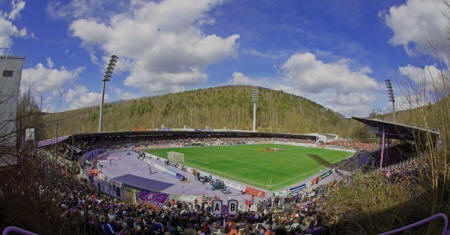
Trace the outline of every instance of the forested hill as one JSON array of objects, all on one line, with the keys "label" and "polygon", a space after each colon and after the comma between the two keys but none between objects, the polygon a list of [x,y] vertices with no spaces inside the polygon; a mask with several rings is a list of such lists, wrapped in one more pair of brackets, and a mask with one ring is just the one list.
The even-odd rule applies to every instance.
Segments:
[{"label": "forested hill", "polygon": [[[442,98],[437,102],[428,104],[415,108],[398,111],[396,111],[396,122],[413,125],[426,128],[435,129],[433,130],[443,129],[448,130],[443,125],[448,125],[450,122],[450,95]],[[386,113],[388,114],[378,115],[371,114],[371,118],[381,119],[384,120],[391,121],[393,120],[392,113]],[[414,96],[408,99],[414,100]]]},{"label": "forested hill", "polygon": [[[171,94],[105,104],[104,113],[104,131],[122,131],[136,129],[142,129],[159,128],[163,125],[170,128],[184,128],[182,127],[196,128],[233,129],[250,130],[252,126],[252,105],[251,100],[252,86],[223,86],[211,88],[194,90]],[[335,133],[348,136],[351,131],[349,127],[349,120],[327,108],[301,97],[269,89],[259,88],[259,101],[257,105],[257,127],[258,131],[297,133],[326,132]],[[70,134],[78,133],[97,132],[99,110],[97,106],[44,115],[47,128],[46,134],[48,138]]]}]

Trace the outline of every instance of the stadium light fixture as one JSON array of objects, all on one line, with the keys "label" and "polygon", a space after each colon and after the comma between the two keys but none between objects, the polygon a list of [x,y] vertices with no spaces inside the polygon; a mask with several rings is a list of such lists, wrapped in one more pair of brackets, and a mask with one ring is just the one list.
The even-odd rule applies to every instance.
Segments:
[{"label": "stadium light fixture", "polygon": [[118,56],[114,55],[112,55],[109,62],[107,69],[106,67],[105,73],[102,80],[103,82],[102,94],[102,98],[100,107],[99,124],[99,132],[102,132],[103,128],[103,107],[104,103],[105,87],[107,81],[110,81],[111,78],[114,70],[114,68],[118,60]]},{"label": "stadium light fixture", "polygon": [[253,87],[252,92],[253,111],[253,131],[256,132],[256,104],[258,101],[259,95],[259,91],[257,87]]},{"label": "stadium light fixture", "polygon": [[393,112],[392,110],[393,116],[393,122],[395,122],[395,98],[391,81],[392,80],[388,79],[386,80],[385,81],[386,86],[388,93],[388,97],[390,101],[391,103],[392,101],[392,108]]}]

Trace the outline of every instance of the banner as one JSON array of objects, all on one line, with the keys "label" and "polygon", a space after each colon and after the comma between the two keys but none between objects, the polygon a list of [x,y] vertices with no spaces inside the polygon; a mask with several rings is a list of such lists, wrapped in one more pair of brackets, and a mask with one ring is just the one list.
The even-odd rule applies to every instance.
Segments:
[{"label": "banner", "polygon": [[324,179],[329,176],[332,175],[332,170],[330,170],[326,172],[321,175],[321,179]]},{"label": "banner", "polygon": [[245,192],[247,194],[253,195],[253,196],[261,198],[264,198],[265,194],[265,192],[251,187],[246,187]]},{"label": "banner", "polygon": [[226,179],[222,179],[225,185],[233,189],[240,191],[244,191],[246,187],[237,183],[231,181]]},{"label": "banner", "polygon": [[227,207],[228,214],[232,215],[236,215],[238,212],[238,201],[236,200],[229,200],[228,203],[228,209]]},{"label": "banner", "polygon": [[222,214],[223,209],[223,205],[222,200],[214,200],[212,203],[212,212],[214,215],[218,215]]},{"label": "banner", "polygon": [[122,199],[129,202],[134,203],[136,203],[136,195],[133,189],[126,187],[124,187],[122,191],[123,191],[123,195]]},{"label": "banner", "polygon": [[[111,196],[121,198],[120,193],[120,187],[113,187],[117,185],[115,184],[111,181],[110,182],[99,179],[96,177],[95,179],[97,188],[104,193],[105,193]],[[117,189],[119,189],[119,193],[118,194]]]},{"label": "banner", "polygon": [[289,191],[292,192],[296,192],[306,188],[306,184],[303,184],[298,186],[290,188],[289,187]]},{"label": "banner", "polygon": [[35,129],[33,128],[27,128],[25,131],[25,141],[34,141],[35,139]]},{"label": "banner", "polygon": [[319,177],[314,177],[316,178],[312,179],[311,184],[312,185],[318,184],[321,179],[321,176],[317,176]]},{"label": "banner", "polygon": [[169,195],[164,193],[152,192],[144,190],[138,192],[138,200],[142,203],[146,204],[152,207],[154,207],[158,209],[161,209],[162,207],[166,202],[169,196]]}]

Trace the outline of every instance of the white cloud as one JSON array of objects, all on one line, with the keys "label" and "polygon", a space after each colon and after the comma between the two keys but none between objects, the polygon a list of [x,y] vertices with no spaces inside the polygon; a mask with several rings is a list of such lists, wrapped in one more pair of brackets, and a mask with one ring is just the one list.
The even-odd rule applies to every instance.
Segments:
[{"label": "white cloud", "polygon": [[273,51],[261,51],[251,48],[249,49],[245,49],[243,52],[250,55],[255,57],[259,57],[269,59],[278,59],[282,58],[286,56],[288,52],[283,50]]},{"label": "white cloud", "polygon": [[368,115],[373,108],[373,103],[379,95],[380,85],[369,75],[372,71],[369,66],[364,67],[358,71],[352,71],[349,66],[350,59],[345,58],[333,63],[326,63],[317,59],[314,54],[308,52],[304,53],[297,53],[293,55],[280,67],[284,70],[286,77],[284,78],[285,86],[290,86],[290,90],[297,94],[312,100],[347,116],[363,116]]},{"label": "white cloud", "polygon": [[351,116],[366,116],[373,110],[375,101],[379,99],[384,97],[382,92],[378,91],[366,92],[360,92],[356,90],[351,92],[343,93],[339,92],[335,90],[328,90],[321,92],[317,93],[313,93],[297,92],[297,94],[316,102],[324,106],[342,114],[348,117]]},{"label": "white cloud", "polygon": [[[70,88],[66,93],[64,97],[69,109],[76,109],[84,107],[99,105],[101,101],[101,93],[93,92],[89,92],[87,88],[84,86],[79,86],[79,85],[72,88]],[[107,94],[105,94],[105,101],[109,98]]]},{"label": "white cloud", "polygon": [[47,56],[47,64],[48,68],[51,68],[49,69],[53,68],[54,64],[54,63],[49,56],[48,58]]},{"label": "white cloud", "polygon": [[272,89],[280,90],[307,98],[324,106],[347,116],[367,116],[373,109],[374,102],[384,94],[378,83],[372,78],[367,75],[371,73],[371,69],[367,66],[358,71],[353,71],[348,67],[349,59],[342,59],[334,63],[325,63],[316,59],[315,55],[311,53],[296,53],[289,58],[283,65],[284,77],[278,78],[253,78],[240,72],[234,72],[228,82],[229,84],[240,85],[246,85],[266,87]]},{"label": "white cloud", "polygon": [[[119,58],[114,70],[114,73],[120,73],[124,72],[129,71],[133,68],[134,64],[133,60],[132,60],[128,58]],[[108,66],[109,61],[111,57],[105,56],[103,56],[102,59],[103,59],[103,63],[102,67],[105,68]]]},{"label": "white cloud", "polygon": [[367,74],[371,74],[372,72],[371,68],[367,66],[364,67],[359,70],[360,73]]},{"label": "white cloud", "polygon": [[10,47],[12,44],[12,37],[24,37],[28,34],[26,28],[19,29],[13,22],[16,18],[20,16],[20,12],[22,11],[25,6],[25,2],[23,1],[15,1],[13,0],[11,4],[12,5],[12,9],[10,13],[4,13],[4,12],[0,10],[0,47]]},{"label": "white cloud", "polygon": [[334,63],[325,63],[319,60],[317,60],[314,54],[308,52],[306,53],[297,53],[293,55],[282,65],[282,69],[286,72],[286,77],[287,81],[301,90],[307,93],[317,93],[322,92],[328,89],[334,90],[339,93],[346,93],[358,91],[361,92],[374,90],[378,88],[377,82],[366,74],[371,70],[367,67],[364,71],[351,71],[348,65],[348,60],[344,59]]},{"label": "white cloud", "polygon": [[50,58],[47,58],[47,67],[41,63],[39,63],[33,68],[28,68],[23,70],[21,84],[21,88],[22,92],[29,90],[33,91],[31,92],[41,93],[53,91],[61,87],[65,83],[73,80],[77,78],[84,68],[80,67],[73,70],[68,70],[64,67],[57,68],[53,68],[54,64]]},{"label": "white cloud", "polygon": [[115,6],[118,8],[122,8],[127,5],[126,1],[104,0],[72,0],[65,4],[60,1],[54,0],[48,3],[46,10],[47,14],[52,17],[70,19],[84,17],[100,17],[104,12],[111,9],[107,6]]},{"label": "white cloud", "polygon": [[[411,95],[404,94],[406,95],[398,96],[395,99],[395,105],[396,111],[411,109],[412,109],[426,105],[431,101],[428,98],[421,95],[413,94],[409,94]],[[388,103],[385,108],[383,112],[392,112],[392,103]]]},{"label": "white cloud", "polygon": [[409,0],[405,3],[398,6],[392,6],[387,13],[380,12],[379,15],[384,19],[387,26],[391,28],[394,34],[388,42],[394,46],[402,45],[409,55],[413,55],[417,52],[426,53],[432,53],[430,46],[430,42],[439,46],[447,45],[447,36],[449,20],[445,14],[447,14],[450,7],[445,5],[444,0]]},{"label": "white cloud", "polygon": [[448,77],[444,73],[444,71],[440,70],[433,65],[428,65],[423,68],[417,67],[409,64],[398,68],[400,73],[405,76],[411,81],[414,82],[414,87],[421,90],[432,91],[438,91],[444,88],[444,83],[446,79],[448,84]]},{"label": "white cloud", "polygon": [[11,5],[12,3],[12,9],[8,17],[11,21],[12,20],[16,19],[16,17],[20,17],[20,12],[24,9],[26,2],[22,0],[12,0]]},{"label": "white cloud", "polygon": [[139,95],[135,93],[131,93],[123,90],[124,89],[116,88],[115,87],[114,92],[119,98],[119,100],[126,100],[135,99],[139,97]]},{"label": "white cloud", "polygon": [[70,26],[70,30],[74,36],[82,40],[84,46],[99,48],[105,56],[115,54],[129,61],[129,74],[124,83],[125,85],[140,88],[155,94],[182,90],[187,86],[193,86],[203,83],[207,80],[206,67],[211,64],[225,58],[237,56],[237,52],[239,35],[235,34],[225,37],[213,34],[205,36],[200,27],[206,20],[212,23],[208,14],[211,9],[223,2],[222,0],[191,1],[187,0],[164,0],[160,2],[149,2],[135,1],[130,4],[127,12],[114,14],[105,23],[91,18],[74,20]]},{"label": "white cloud", "polygon": [[228,84],[237,85],[244,85],[264,87],[271,89],[280,90],[292,94],[304,97],[342,114],[348,116],[367,116],[372,110],[374,101],[380,94],[376,92],[361,93],[357,91],[345,93],[339,93],[335,91],[325,91],[317,93],[309,93],[301,90],[282,79],[256,78],[252,78],[239,72],[232,73],[232,78],[228,80]]},{"label": "white cloud", "polygon": [[228,83],[234,85],[239,85],[254,86],[265,87],[269,88],[272,87],[272,89],[276,89],[274,82],[267,78],[257,78],[259,79],[252,78],[240,72],[235,72],[232,74],[232,78],[228,80]]},{"label": "white cloud", "polygon": [[[55,99],[54,97],[50,96],[49,96],[42,99],[42,107],[41,107],[43,112],[44,112],[52,113],[60,111],[55,107],[53,103]],[[40,103],[41,103],[41,101],[37,102]]]}]

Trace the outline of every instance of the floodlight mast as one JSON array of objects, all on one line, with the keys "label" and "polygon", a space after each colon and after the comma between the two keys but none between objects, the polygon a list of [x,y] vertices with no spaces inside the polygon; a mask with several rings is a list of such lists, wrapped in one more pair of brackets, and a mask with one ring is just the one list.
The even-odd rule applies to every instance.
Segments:
[{"label": "floodlight mast", "polygon": [[258,101],[259,91],[257,87],[253,87],[252,92],[253,111],[253,132],[256,132],[256,104]]},{"label": "floodlight mast", "polygon": [[103,82],[102,94],[102,98],[100,107],[99,124],[99,132],[102,132],[103,130],[103,111],[104,99],[106,82],[110,80],[114,70],[114,68],[117,62],[118,58],[118,56],[114,55],[112,55],[109,62],[108,67],[106,68],[104,76],[102,80]]},{"label": "floodlight mast", "polygon": [[386,87],[388,92],[388,97],[390,101],[391,103],[392,101],[393,118],[393,122],[395,122],[395,98],[391,81],[392,80],[389,79],[385,80]]}]

